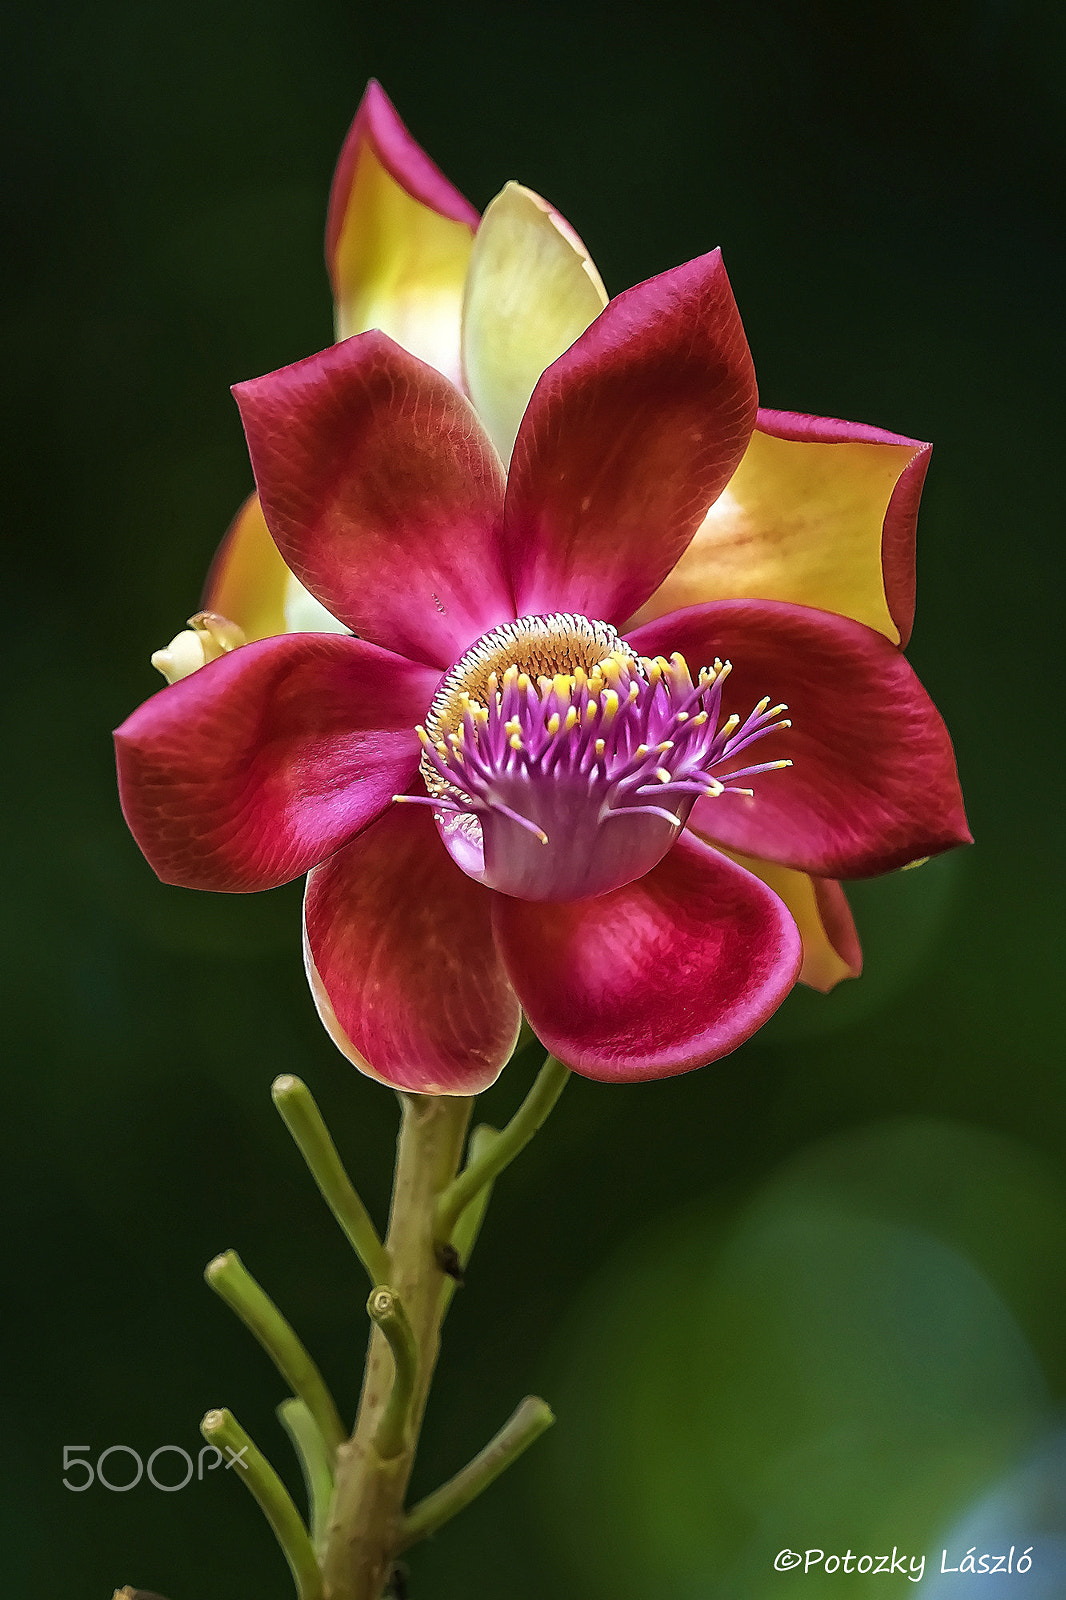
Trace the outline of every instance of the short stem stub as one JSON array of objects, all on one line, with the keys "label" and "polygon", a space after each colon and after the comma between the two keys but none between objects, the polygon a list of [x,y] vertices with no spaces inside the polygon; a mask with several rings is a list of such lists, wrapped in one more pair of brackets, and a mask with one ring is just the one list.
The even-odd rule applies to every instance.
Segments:
[{"label": "short stem stub", "polygon": [[401,1455],[408,1441],[408,1422],[418,1380],[419,1353],[414,1334],[399,1296],[387,1286],[381,1286],[372,1291],[367,1304],[368,1315],[388,1340],[393,1359],[393,1378],[388,1400],[379,1418],[373,1446],[382,1460],[390,1460]]},{"label": "short stem stub", "polygon": [[469,1504],[523,1453],[555,1421],[551,1409],[541,1398],[529,1396],[523,1400],[509,1420],[486,1446],[452,1479],[417,1504],[404,1519],[399,1549],[403,1550],[431,1535]]},{"label": "short stem stub", "polygon": [[389,1259],[367,1210],[348,1176],[314,1098],[300,1078],[285,1073],[276,1079],[272,1087],[272,1097],[323,1196],[365,1267],[372,1284],[384,1283],[389,1278]]},{"label": "short stem stub", "polygon": [[205,1440],[230,1456],[228,1466],[236,1468],[239,1476],[262,1510],[275,1534],[291,1569],[299,1600],[322,1600],[323,1590],[320,1570],[308,1532],[287,1490],[275,1471],[228,1409],[208,1411],[202,1420],[201,1431]]},{"label": "short stem stub", "polygon": [[434,1223],[436,1244],[443,1246],[450,1242],[458,1219],[483,1186],[491,1181],[515,1158],[541,1127],[553,1108],[570,1076],[570,1070],[550,1054],[545,1060],[525,1100],[505,1127],[491,1139],[486,1138],[466,1166],[440,1196],[436,1206]]},{"label": "short stem stub", "polygon": [[343,1440],[344,1432],[336,1407],[318,1368],[288,1322],[270,1298],[247,1270],[235,1251],[230,1250],[213,1259],[205,1270],[205,1281],[230,1307],[265,1349],[297,1397],[303,1401],[321,1434],[329,1459]]}]

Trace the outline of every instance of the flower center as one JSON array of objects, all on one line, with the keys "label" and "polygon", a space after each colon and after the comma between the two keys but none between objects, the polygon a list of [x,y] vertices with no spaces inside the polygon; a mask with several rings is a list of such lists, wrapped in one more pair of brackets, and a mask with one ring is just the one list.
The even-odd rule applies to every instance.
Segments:
[{"label": "flower center", "polygon": [[682,656],[648,658],[637,655],[609,624],[570,614],[525,617],[485,634],[443,679],[419,735],[423,745],[421,771],[443,842],[457,863],[469,876],[501,892],[531,900],[574,900],[607,892],[644,875],[670,849],[697,798],[752,793],[734,780],[791,764],[781,760],[737,768],[737,754],[768,733],[790,726],[780,706],[763,699],[743,722],[736,714],[722,718],[722,689],[732,667],[719,659],[692,676]]}]

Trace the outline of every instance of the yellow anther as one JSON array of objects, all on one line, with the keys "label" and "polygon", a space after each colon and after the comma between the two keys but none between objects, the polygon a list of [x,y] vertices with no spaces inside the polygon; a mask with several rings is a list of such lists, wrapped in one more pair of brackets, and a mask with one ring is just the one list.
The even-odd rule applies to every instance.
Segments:
[{"label": "yellow anther", "polygon": [[615,716],[619,708],[619,696],[614,688],[609,688],[604,693],[602,698],[603,720],[609,723]]},{"label": "yellow anther", "polygon": [[[507,688],[517,683],[519,678],[519,669],[515,664],[511,664],[506,667],[503,677],[503,683]],[[494,682],[497,676],[494,670],[490,675],[490,684]]]},{"label": "yellow anther", "polygon": [[719,730],[719,735],[727,735],[734,731],[739,724],[740,720],[738,714],[731,714]]},{"label": "yellow anther", "polygon": [[523,694],[528,693],[532,686],[531,680],[528,674],[521,672],[517,678],[517,687]]},{"label": "yellow anther", "polygon": [[420,742],[424,748],[429,748],[431,741],[426,729],[419,724],[416,728],[416,732]]},{"label": "yellow anther", "polygon": [[575,727],[579,720],[579,715],[576,707],[570,705],[567,711],[564,726],[567,732]]},{"label": "yellow anther", "polygon": [[657,747],[660,752],[664,752],[674,748],[674,742],[671,740],[663,740]]},{"label": "yellow anther", "polygon": [[604,755],[606,746],[604,738],[599,738],[595,740],[594,749],[596,756],[601,758]]},{"label": "yellow anther", "polygon": [[786,703],[780,703],[772,708],[768,713],[768,716],[772,718],[777,717],[788,708]]},{"label": "yellow anther", "polygon": [[517,751],[522,749],[522,740],[518,734],[512,734],[508,741],[510,748]]},{"label": "yellow anther", "polygon": [[556,735],[559,731],[561,724],[561,720],[558,713],[552,713],[547,722],[547,730],[550,735]]},{"label": "yellow anther", "polygon": [[702,710],[692,717],[693,725],[701,725],[705,723],[709,720],[709,714],[705,711]]},{"label": "yellow anther", "polygon": [[672,775],[670,771],[664,767],[660,767],[656,769],[655,777],[663,784],[669,784],[672,780]]},{"label": "yellow anther", "polygon": [[558,698],[565,700],[569,700],[574,688],[574,680],[569,674],[555,674],[551,686]]},{"label": "yellow anther", "polygon": [[590,697],[585,709],[585,714],[586,720],[590,723],[594,721],[600,710],[600,701],[595,697]]},{"label": "yellow anther", "polygon": [[757,704],[753,711],[752,715],[760,715],[766,711],[770,703],[769,696],[764,696]]},{"label": "yellow anther", "polygon": [[506,721],[504,726],[506,735],[514,737],[519,734],[521,729],[521,723],[519,717],[513,717]]},{"label": "yellow anther", "polygon": [[639,694],[639,683],[635,681],[630,683],[628,694],[628,699],[629,703],[633,703],[637,698]]}]

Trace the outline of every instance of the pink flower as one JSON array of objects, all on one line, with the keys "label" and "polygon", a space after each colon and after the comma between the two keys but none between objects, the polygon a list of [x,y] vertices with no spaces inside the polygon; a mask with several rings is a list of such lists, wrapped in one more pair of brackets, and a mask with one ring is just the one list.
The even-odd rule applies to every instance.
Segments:
[{"label": "pink flower", "polygon": [[[717,251],[621,294],[538,380],[518,431],[510,471],[456,385],[376,331],[236,389],[266,522],[289,569],[356,636],[288,634],[233,650],[155,696],[117,731],[123,810],[150,863],[165,881],[238,892],[274,886],[310,870],[305,901],[305,958],[318,1009],[338,1046],[368,1073],[403,1089],[471,1094],[490,1084],[511,1052],[523,1008],[540,1040],[567,1064],[593,1078],[628,1080],[680,1073],[732,1050],[767,1019],[795,981],[802,957],[798,928],[778,893],[732,858],[757,859],[811,883],[817,914],[847,948],[850,924],[834,879],[889,871],[968,839],[947,730],[897,647],[876,627],[785,594],[751,598],[740,581],[725,597],[664,612],[659,597],[715,569],[775,573],[776,545],[818,545],[802,510],[769,531],[746,522],[745,470],[758,405],[750,353]],[[886,615],[907,611],[909,506],[884,561]],[[775,443],[826,425],[771,418]]]},{"label": "pink flower", "polygon": [[[517,184],[509,184],[480,217],[412,139],[380,87],[371,82],[344,144],[331,191],[326,252],[335,299],[337,335],[343,338],[373,325],[464,386],[503,459],[508,459],[521,415],[543,370],[572,344],[607,303],[606,291],[579,238],[551,206]],[[727,489],[713,505],[677,565],[640,613],[640,620],[707,600],[746,597],[790,601],[851,617],[905,645],[913,616],[915,524],[930,446],[862,424],[761,410],[748,448]],[[171,680],[230,649],[233,633],[219,630],[219,612],[249,641],[291,631],[346,631],[285,566],[254,494],[236,518],[212,569],[203,602],[208,614],[153,659]],[[740,856],[786,902],[802,933],[804,956],[799,979],[824,991],[861,970],[860,946],[841,885],[773,861]]]}]

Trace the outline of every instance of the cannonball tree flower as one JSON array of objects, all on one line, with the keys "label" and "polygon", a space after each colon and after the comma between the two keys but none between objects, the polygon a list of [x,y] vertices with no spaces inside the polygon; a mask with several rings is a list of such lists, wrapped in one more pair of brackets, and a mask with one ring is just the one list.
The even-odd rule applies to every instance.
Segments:
[{"label": "cannonball tree flower", "polygon": [[236,390],[266,523],[290,570],[351,635],[287,634],[230,651],[154,697],[117,731],[120,784],[126,820],[164,881],[237,892],[271,887],[307,872],[304,951],[315,1000],[334,1041],[365,1072],[403,1089],[469,1095],[491,1083],[512,1051],[523,1009],[540,1039],[562,1062],[593,1078],[631,1080],[680,1073],[731,1051],[769,1016],[798,976],[800,933],[781,896],[736,858],[823,880],[889,871],[969,839],[947,731],[899,649],[874,626],[790,599],[727,597],[655,615],[654,600],[746,459],[758,411],[752,361],[718,251],[620,294],[538,381],[519,427],[508,473],[472,406],[451,381],[377,331],[363,334]]},{"label": "cannonball tree flower", "polygon": [[[541,373],[581,335],[607,302],[607,294],[582,242],[559,213],[530,190],[511,182],[480,216],[412,138],[379,85],[370,83],[344,144],[331,188],[325,244],[339,339],[375,326],[450,378],[469,396],[504,461],[508,460],[522,415]],[[864,622],[901,647],[908,640],[914,607],[914,543],[919,502],[930,446],[879,428],[760,408],[750,443],[726,491],[715,501],[677,565],[639,613],[641,620],[703,601],[730,598],[777,599],[812,606]],[[347,631],[286,566],[254,493],[238,514],[215,559],[202,603],[240,642],[293,631]],[[804,939],[800,981],[825,991],[861,970],[862,951],[840,882],[755,857],[742,857],[788,904]],[[199,615],[153,661],[171,682],[221,653]]]}]

